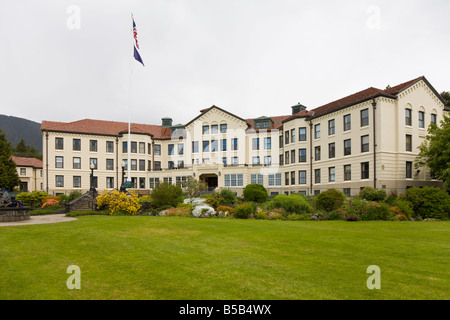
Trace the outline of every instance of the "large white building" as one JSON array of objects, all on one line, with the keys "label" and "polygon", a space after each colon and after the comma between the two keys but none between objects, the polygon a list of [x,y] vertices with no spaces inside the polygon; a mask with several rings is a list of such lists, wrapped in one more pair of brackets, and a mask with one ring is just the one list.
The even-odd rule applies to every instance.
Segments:
[{"label": "large white building", "polygon": [[[132,188],[141,193],[148,193],[160,180],[182,185],[189,176],[205,181],[210,188],[229,188],[240,194],[248,183],[259,183],[265,186],[270,194],[298,192],[311,195],[330,188],[340,189],[347,194],[357,194],[362,187],[369,186],[402,192],[408,187],[429,185],[442,187],[442,182],[433,179],[426,168],[414,169],[414,161],[419,152],[418,147],[425,138],[429,123],[439,124],[445,112],[444,101],[424,76],[384,90],[372,87],[328,104],[309,110],[300,104],[293,106],[291,112],[285,115],[245,119],[216,106],[200,110],[200,114],[187,123],[174,125],[171,118],[163,118],[161,125],[137,124],[133,123],[128,138],[128,123],[88,119],[67,123],[47,121],[42,121],[44,176],[44,190],[52,194],[67,193],[73,190],[87,191],[90,187],[90,164],[94,165],[94,185],[98,191],[120,189],[123,171],[127,177],[129,165]],[[132,154],[128,164],[128,147]]]}]

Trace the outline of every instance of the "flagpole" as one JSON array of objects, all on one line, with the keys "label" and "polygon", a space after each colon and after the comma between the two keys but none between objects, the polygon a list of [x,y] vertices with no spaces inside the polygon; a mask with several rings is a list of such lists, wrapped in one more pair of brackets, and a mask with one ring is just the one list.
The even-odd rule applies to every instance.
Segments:
[{"label": "flagpole", "polygon": [[132,84],[131,86],[132,80],[132,76],[133,66],[132,62],[133,50],[134,49],[133,44],[133,15],[131,12],[131,28],[130,49],[130,62],[129,83],[129,97],[128,118],[128,139],[127,146],[128,160],[127,171],[127,181],[131,181],[130,173],[131,171],[131,144],[130,129],[131,118],[132,96],[132,90],[131,92]]}]

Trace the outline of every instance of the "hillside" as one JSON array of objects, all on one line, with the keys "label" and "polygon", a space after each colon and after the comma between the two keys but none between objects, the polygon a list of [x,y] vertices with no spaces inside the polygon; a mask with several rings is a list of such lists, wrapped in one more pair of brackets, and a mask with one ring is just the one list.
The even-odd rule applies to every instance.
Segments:
[{"label": "hillside", "polygon": [[28,146],[33,147],[41,153],[42,153],[42,137],[40,129],[41,124],[27,119],[4,115],[0,115],[0,127],[4,133],[6,133],[8,141],[12,143],[14,148],[20,141],[23,138],[25,142]]}]

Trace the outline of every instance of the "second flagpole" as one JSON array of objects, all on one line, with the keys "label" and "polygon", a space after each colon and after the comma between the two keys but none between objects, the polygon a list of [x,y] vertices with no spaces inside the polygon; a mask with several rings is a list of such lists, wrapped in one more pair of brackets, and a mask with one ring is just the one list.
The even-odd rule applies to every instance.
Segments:
[{"label": "second flagpole", "polygon": [[134,46],[133,48],[133,15],[131,12],[131,28],[130,51],[130,59],[129,82],[129,95],[128,118],[128,131],[127,152],[128,156],[127,165],[127,182],[131,182],[131,171],[130,173],[131,167],[131,136],[130,138],[131,130],[131,119],[132,97],[132,76],[133,66],[132,59]]}]

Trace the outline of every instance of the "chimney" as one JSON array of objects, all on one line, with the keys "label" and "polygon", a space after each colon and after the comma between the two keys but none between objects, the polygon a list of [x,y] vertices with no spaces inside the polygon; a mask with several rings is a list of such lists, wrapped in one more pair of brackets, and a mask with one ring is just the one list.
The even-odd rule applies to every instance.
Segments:
[{"label": "chimney", "polygon": [[299,101],[298,104],[291,107],[292,109],[292,115],[293,115],[301,111],[306,110],[306,107],[301,104],[300,103]]},{"label": "chimney", "polygon": [[162,118],[162,127],[164,128],[168,128],[172,126],[172,120],[173,122],[172,118],[166,117],[164,118]]}]

